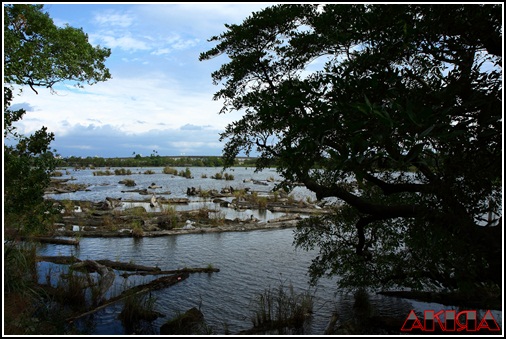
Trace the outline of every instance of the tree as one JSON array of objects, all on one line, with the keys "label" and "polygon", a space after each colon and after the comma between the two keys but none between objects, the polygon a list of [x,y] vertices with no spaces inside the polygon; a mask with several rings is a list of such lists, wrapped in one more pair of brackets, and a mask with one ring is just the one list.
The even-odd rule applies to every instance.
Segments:
[{"label": "tree", "polygon": [[502,227],[483,226],[488,211],[501,213],[502,179],[502,7],[494,4],[424,5],[331,4],[323,5],[285,5],[272,6],[251,15],[239,25],[226,25],[227,31],[209,39],[217,45],[200,55],[201,62],[225,54],[230,59],[212,74],[213,84],[222,86],[213,97],[224,102],[220,113],[243,111],[243,117],[227,126],[221,137],[228,166],[240,152],[258,152],[257,169],[263,169],[274,159],[287,186],[294,182],[302,182],[321,200],[333,197],[343,204],[331,215],[304,219],[297,227],[294,244],[303,248],[319,248],[319,254],[308,268],[313,282],[324,275],[336,275],[342,288],[408,286],[406,287],[463,289],[485,283],[502,285]]},{"label": "tree", "polygon": [[4,146],[4,225],[27,232],[42,231],[55,212],[52,204],[44,199],[44,192],[50,181],[50,175],[57,165],[57,160],[50,145],[55,136],[44,127],[30,136],[25,136],[18,133],[14,124],[22,118],[26,111],[22,109],[13,111],[10,107],[16,88],[27,86],[37,93],[36,87],[46,87],[52,91],[55,84],[65,81],[75,82],[77,86],[83,87],[83,82],[90,85],[112,78],[104,63],[111,51],[106,48],[94,47],[89,44],[87,35],[80,29],[67,26],[62,28],[57,27],[47,13],[43,12],[43,5],[15,4],[6,4],[4,11],[4,139],[11,139],[16,146]]}]

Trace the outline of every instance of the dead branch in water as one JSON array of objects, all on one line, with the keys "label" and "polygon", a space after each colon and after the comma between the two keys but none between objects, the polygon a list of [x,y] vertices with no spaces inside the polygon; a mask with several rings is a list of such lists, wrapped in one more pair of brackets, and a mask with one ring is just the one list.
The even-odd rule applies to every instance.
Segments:
[{"label": "dead branch in water", "polygon": [[139,275],[143,276],[150,275],[173,274],[190,273],[208,273],[219,272],[220,270],[216,268],[208,267],[204,268],[186,268],[174,270],[158,271],[153,271],[147,272],[145,271],[133,273],[126,273],[126,272],[120,275],[121,276],[125,278],[126,278],[133,275]]},{"label": "dead branch in water", "polygon": [[101,304],[95,308],[91,310],[74,317],[68,318],[67,322],[72,322],[80,318],[94,313],[102,309],[127,298],[134,295],[148,292],[152,290],[157,290],[165,288],[184,280],[189,277],[189,273],[183,273],[169,276],[165,276],[154,280],[148,283],[140,285],[135,286],[123,292],[119,295],[111,298],[105,301]]},{"label": "dead branch in water", "polygon": [[132,263],[126,263],[117,261],[113,261],[105,259],[106,260],[97,260],[98,263],[118,270],[137,271],[146,271],[155,272],[160,271],[162,270],[158,267],[147,266],[134,264]]},{"label": "dead branch in water", "polygon": [[67,245],[71,245],[78,246],[79,244],[79,240],[75,239],[64,239],[49,237],[38,237],[40,236],[34,237],[36,236],[28,237],[24,237],[24,236],[20,238],[20,240],[25,241],[36,241],[42,243],[60,244]]}]

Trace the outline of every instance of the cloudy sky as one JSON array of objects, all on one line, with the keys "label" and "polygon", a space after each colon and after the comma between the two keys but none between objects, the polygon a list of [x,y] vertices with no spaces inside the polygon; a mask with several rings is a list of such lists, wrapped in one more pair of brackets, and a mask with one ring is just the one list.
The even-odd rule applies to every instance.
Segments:
[{"label": "cloudy sky", "polygon": [[126,157],[134,154],[150,155],[155,151],[160,155],[221,155],[223,144],[219,142],[219,135],[227,124],[240,118],[240,113],[220,114],[221,102],[211,99],[220,88],[212,84],[211,73],[228,61],[225,55],[206,61],[198,61],[199,54],[213,48],[214,44],[207,41],[211,36],[225,32],[225,24],[239,24],[252,13],[273,3],[188,3],[68,4],[48,3],[43,7],[58,26],[69,25],[76,28],[81,28],[88,34],[91,45],[111,48],[112,53],[105,63],[113,76],[110,80],[80,89],[65,85],[56,86],[57,94],[51,94],[48,90],[40,89],[38,95],[27,88],[13,103],[12,109],[25,108],[28,112],[17,126],[19,131],[27,135],[45,126],[56,135],[51,146],[62,156],[77,156]]}]

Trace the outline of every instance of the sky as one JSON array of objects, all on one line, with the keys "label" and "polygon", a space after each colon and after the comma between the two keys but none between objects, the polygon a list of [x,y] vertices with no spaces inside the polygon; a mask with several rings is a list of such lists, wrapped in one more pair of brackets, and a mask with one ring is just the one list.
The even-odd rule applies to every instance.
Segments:
[{"label": "sky", "polygon": [[138,154],[142,155],[179,156],[184,155],[221,156],[225,142],[219,142],[219,133],[224,131],[226,125],[241,118],[241,112],[219,114],[223,102],[213,100],[213,96],[221,87],[212,84],[211,73],[227,62],[227,57],[223,55],[207,61],[198,61],[199,54],[216,46],[207,40],[226,31],[225,24],[239,24],[253,13],[274,3],[92,3],[49,3],[44,3],[44,9],[58,26],[68,25],[81,29],[88,34],[90,45],[111,48],[111,55],[105,62],[113,79],[79,89],[68,83],[55,86],[56,93],[52,94],[48,89],[38,89],[38,95],[27,87],[12,103],[11,110],[23,108],[28,112],[16,126],[19,132],[29,135],[44,126],[56,136],[50,147],[63,157],[75,156],[84,157],[128,157]]}]

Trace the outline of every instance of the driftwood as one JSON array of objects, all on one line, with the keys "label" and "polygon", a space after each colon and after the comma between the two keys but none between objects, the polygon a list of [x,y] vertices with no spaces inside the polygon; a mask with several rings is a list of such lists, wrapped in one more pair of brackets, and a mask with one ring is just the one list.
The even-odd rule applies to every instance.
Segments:
[{"label": "driftwood", "polygon": [[[101,260],[94,260],[95,263],[114,269],[120,270],[133,271],[159,272],[162,270],[157,267],[147,266],[130,263],[107,260],[106,258]],[[72,264],[79,263],[83,262],[83,261],[73,256],[38,256],[36,261],[41,261],[52,262],[58,264]],[[81,269],[87,269],[93,271],[98,271],[92,267],[96,265],[92,265],[83,264],[79,265],[75,265],[74,268]],[[84,262],[88,262],[92,260],[87,260]]]},{"label": "driftwood", "polygon": [[81,262],[81,260],[73,256],[37,256],[36,260],[40,262],[40,261],[56,263],[57,264],[73,264],[77,262]]},{"label": "driftwood", "polygon": [[101,300],[107,291],[112,285],[115,279],[116,275],[112,269],[100,264],[93,260],[85,260],[74,264],[72,268],[81,269],[85,268],[89,271],[94,272],[98,272],[101,277],[98,282],[98,289],[97,300]]},{"label": "driftwood", "polygon": [[76,246],[79,245],[79,240],[75,239],[64,239],[49,237],[21,237],[21,240],[25,241],[27,240],[31,241],[35,241],[43,243],[61,244],[68,245],[72,245]]},{"label": "driftwood", "polygon": [[147,266],[121,262],[108,260],[96,260],[97,263],[110,267],[114,269],[132,271],[144,271],[155,272],[160,271],[162,270],[158,267]]},{"label": "driftwood", "polygon": [[134,273],[124,273],[120,275],[125,278],[126,278],[133,275],[139,275],[143,276],[150,275],[174,274],[191,273],[206,273],[219,272],[220,270],[216,268],[213,268],[207,267],[205,268],[185,268],[176,270],[156,271],[148,271],[150,272],[145,271]]},{"label": "driftwood", "polygon": [[273,219],[266,221],[269,223],[281,222],[286,221],[298,220],[302,219],[300,215],[298,214],[288,215],[286,214],[282,216],[274,219]]},{"label": "driftwood", "polygon": [[111,298],[105,301],[101,304],[95,308],[91,310],[74,317],[68,318],[66,322],[72,322],[80,318],[94,313],[117,302],[125,299],[132,296],[139,294],[148,292],[152,290],[156,290],[164,288],[169,287],[184,280],[189,277],[188,273],[174,275],[162,277],[154,280],[146,284],[138,285],[131,288],[123,292],[119,295]]},{"label": "driftwood", "polygon": [[187,198],[170,198],[162,201],[163,203],[174,204],[187,204],[189,203],[189,199]]}]

